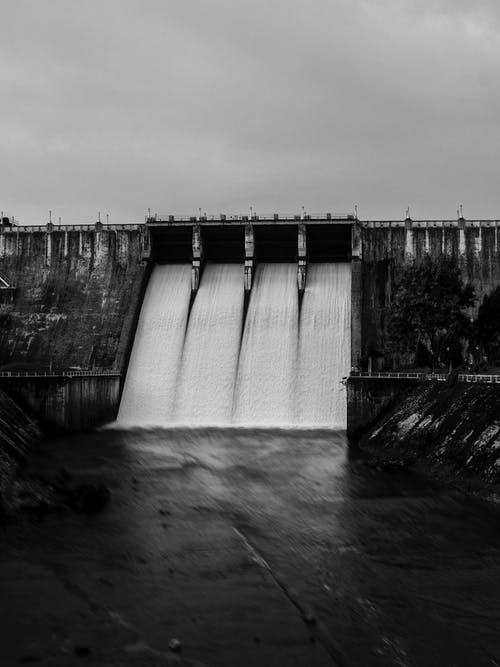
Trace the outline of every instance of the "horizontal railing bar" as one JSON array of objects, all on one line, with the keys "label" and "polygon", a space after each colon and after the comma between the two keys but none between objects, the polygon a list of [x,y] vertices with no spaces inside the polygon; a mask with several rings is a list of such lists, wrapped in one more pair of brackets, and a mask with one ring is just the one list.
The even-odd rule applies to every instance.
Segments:
[{"label": "horizontal railing bar", "polygon": [[[430,373],[408,372],[374,372],[370,373],[362,371],[352,371],[349,377],[357,377],[365,379],[402,379],[425,380],[430,380],[445,381],[451,376],[446,373]],[[459,382],[474,383],[500,383],[500,375],[494,374],[458,374],[457,378]]]},{"label": "horizontal railing bar", "polygon": [[227,222],[247,222],[249,223],[266,221],[267,222],[280,222],[284,221],[299,222],[324,221],[326,222],[335,221],[342,221],[352,223],[356,220],[352,214],[332,214],[328,216],[325,214],[300,216],[296,214],[261,214],[251,217],[245,214],[237,215],[221,214],[217,215],[197,216],[191,216],[157,213],[147,218],[148,223],[172,223],[181,222],[194,223]]},{"label": "horizontal railing bar", "polygon": [[39,377],[88,377],[111,376],[121,376],[121,372],[114,370],[97,369],[95,370],[76,370],[54,371],[0,371],[0,378],[10,378]]}]

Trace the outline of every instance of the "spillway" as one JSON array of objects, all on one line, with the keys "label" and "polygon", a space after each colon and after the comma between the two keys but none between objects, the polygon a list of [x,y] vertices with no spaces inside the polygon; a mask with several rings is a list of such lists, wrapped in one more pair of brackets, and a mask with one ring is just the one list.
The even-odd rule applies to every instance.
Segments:
[{"label": "spillway", "polygon": [[341,382],[342,377],[347,376],[350,368],[350,325],[351,319],[350,298],[351,282],[351,265],[346,263],[309,264],[306,288],[301,309],[299,332],[297,388],[295,393],[296,403],[296,419],[301,426],[346,428],[346,394]]},{"label": "spillway", "polygon": [[178,381],[174,421],[183,424],[214,425],[226,425],[231,423],[234,388],[236,376],[243,314],[244,290],[241,264],[208,264],[204,270],[200,287],[195,300],[190,317],[183,352],[181,369]]},{"label": "spillway", "polygon": [[151,426],[164,425],[172,420],[177,379],[181,360],[189,307],[191,287],[191,267],[187,265],[157,265],[151,275],[143,302],[119,410],[118,426]]},{"label": "spillway", "polygon": [[168,426],[175,425],[346,428],[345,388],[341,385],[341,378],[348,373],[350,362],[350,302],[351,266],[347,263],[309,264],[306,290],[300,308],[297,286],[297,265],[290,263],[262,263],[257,266],[246,316],[244,310],[243,266],[238,264],[206,264],[190,314],[191,270],[190,265],[163,265],[154,267],[143,303],[119,411],[118,426]]},{"label": "spillway", "polygon": [[296,264],[261,264],[257,269],[242,340],[235,396],[233,421],[238,424],[258,426],[286,426],[294,423],[294,396],[297,354],[298,314],[297,270]]}]

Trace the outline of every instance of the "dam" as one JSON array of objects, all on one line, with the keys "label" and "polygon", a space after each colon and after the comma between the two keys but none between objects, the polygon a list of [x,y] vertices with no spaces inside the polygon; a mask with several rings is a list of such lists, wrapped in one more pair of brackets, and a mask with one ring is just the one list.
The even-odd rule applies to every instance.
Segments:
[{"label": "dam", "polygon": [[340,382],[350,369],[351,283],[351,225],[329,224],[320,236],[317,224],[308,229],[306,222],[249,221],[188,221],[151,223],[151,274],[138,323],[118,416],[118,426],[260,426],[346,428],[345,390]]},{"label": "dam", "polygon": [[[411,380],[356,377],[350,369],[372,350],[384,350],[387,364],[393,363],[385,338],[384,310],[400,270],[427,255],[456,257],[464,276],[473,281],[480,295],[500,283],[497,222],[359,221],[351,217],[263,219],[151,219],[140,225],[49,226],[0,229],[0,386],[3,395],[2,430],[12,448],[13,404],[30,408],[45,424],[71,431],[90,430],[45,440],[30,463],[38,478],[94,488],[97,481],[110,491],[110,504],[92,515],[63,508],[19,527],[6,525],[1,559],[3,614],[7,624],[1,652],[5,663],[80,664],[86,654],[93,664],[171,664],[171,639],[182,644],[182,662],[193,664],[401,665],[406,664],[488,664],[498,645],[498,511],[479,509],[478,501],[441,488],[410,470],[373,465],[349,439],[349,423],[370,422],[384,402],[400,396]],[[470,461],[469,437],[478,438],[474,461],[484,460],[486,438],[496,438],[499,397],[492,392],[465,391],[459,386],[449,390],[472,401],[472,410],[456,399],[440,427],[444,442],[465,412],[457,437],[446,448]],[[426,432],[427,412],[417,410],[424,435],[443,420],[441,400]],[[346,394],[355,383],[358,406],[350,400],[346,419]],[[398,434],[399,423],[389,420],[385,431]],[[466,417],[483,414],[486,405],[491,422]],[[412,403],[407,426],[416,412]]]},{"label": "dam", "polygon": [[0,225],[0,384],[23,400],[47,421],[70,429],[91,428],[118,416],[118,423],[159,424],[321,426],[345,427],[345,390],[340,380],[369,355],[384,355],[385,368],[397,368],[402,360],[390,350],[384,314],[399,274],[409,262],[418,262],[427,256],[456,258],[465,279],[474,285],[479,300],[500,283],[499,222],[495,220],[360,220],[351,215],[336,216],[328,213],[321,216],[275,214],[264,216],[150,216],[141,224],[40,225],[36,226]]}]

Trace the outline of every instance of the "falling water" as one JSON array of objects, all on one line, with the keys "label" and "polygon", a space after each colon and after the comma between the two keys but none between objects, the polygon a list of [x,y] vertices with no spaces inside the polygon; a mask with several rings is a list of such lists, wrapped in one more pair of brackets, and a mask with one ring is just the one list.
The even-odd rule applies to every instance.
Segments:
[{"label": "falling water", "polygon": [[244,301],[243,266],[234,264],[208,264],[204,270],[199,290],[196,296],[190,317],[184,348],[176,400],[175,421],[182,424],[225,425],[230,424],[241,334]]},{"label": "falling water", "polygon": [[188,321],[190,297],[190,265],[157,266],[152,273],[142,308],[118,417],[118,426],[212,425],[345,427],[346,416],[345,391],[340,381],[349,369],[350,347],[350,264],[309,264],[307,284],[299,314],[296,264],[258,264],[247,313],[244,319],[243,267],[239,265],[215,264],[206,266]]},{"label": "falling water", "polygon": [[296,371],[298,320],[297,264],[263,264],[258,266],[247,315],[240,353],[240,359],[236,387],[233,420],[236,424],[286,426],[294,423],[293,409]]},{"label": "falling water", "polygon": [[345,262],[335,264],[310,264],[308,268],[307,284],[303,299],[300,318],[297,386],[296,395],[296,419],[301,426],[346,428],[346,394],[341,382],[342,377],[348,374],[350,366],[350,312],[351,266]]},{"label": "falling water", "polygon": [[146,291],[138,324],[119,411],[118,420],[119,426],[146,426],[161,425],[171,421],[178,373],[180,363],[189,307],[191,284],[191,267],[187,265],[159,265],[154,268]]}]

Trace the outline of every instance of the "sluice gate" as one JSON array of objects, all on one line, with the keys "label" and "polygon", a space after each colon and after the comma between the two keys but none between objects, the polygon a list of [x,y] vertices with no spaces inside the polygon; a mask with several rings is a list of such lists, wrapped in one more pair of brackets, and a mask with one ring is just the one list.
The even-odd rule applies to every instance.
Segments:
[{"label": "sluice gate", "polygon": [[122,425],[189,425],[311,427],[345,427],[345,398],[341,378],[348,373],[351,361],[352,291],[352,264],[356,254],[356,220],[352,218],[325,218],[263,219],[242,217],[236,220],[209,220],[205,218],[148,220],[149,258],[153,270],[142,307],[117,421]]},{"label": "sluice gate", "polygon": [[179,263],[192,262],[194,291],[199,285],[199,275],[204,262],[245,263],[245,287],[250,290],[253,279],[253,270],[257,262],[297,263],[297,282],[299,291],[303,291],[307,281],[307,262],[350,262],[356,253],[355,242],[357,220],[349,216],[344,218],[304,219],[263,219],[242,217],[236,220],[208,220],[204,217],[177,220],[170,215],[170,219],[149,218],[147,224],[150,232],[151,258],[155,263]]},{"label": "sluice gate", "polygon": [[245,216],[229,219],[222,214],[219,219],[209,219],[204,216],[185,218],[170,216],[147,218],[149,236],[149,258],[153,264],[191,264],[191,287],[193,295],[198,291],[204,266],[208,263],[241,264],[242,276],[247,303],[254,283],[256,268],[259,263],[284,263],[296,265],[296,281],[299,298],[303,296],[308,283],[308,267],[315,264],[342,263],[352,263],[351,300],[351,358],[354,365],[361,352],[361,228],[358,220],[351,215],[333,217],[330,213],[320,217],[302,216],[282,217],[275,214],[271,217]]}]

